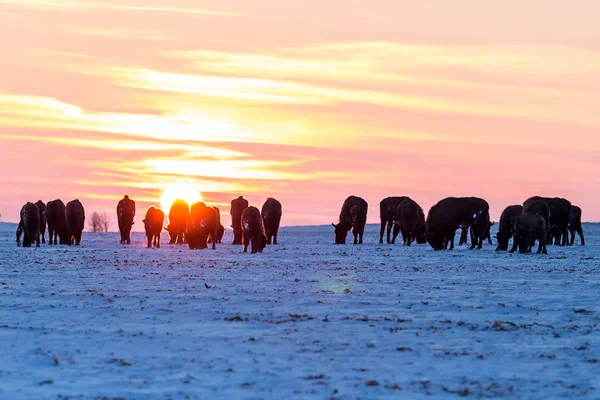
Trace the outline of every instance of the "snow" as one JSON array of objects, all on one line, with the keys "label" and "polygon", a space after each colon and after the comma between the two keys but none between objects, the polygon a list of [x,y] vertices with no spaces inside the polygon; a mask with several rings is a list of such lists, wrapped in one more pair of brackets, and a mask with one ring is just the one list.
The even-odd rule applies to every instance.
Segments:
[{"label": "snow", "polygon": [[119,244],[118,233],[99,234],[85,233],[81,247],[17,248],[14,241],[15,224],[0,224],[0,340],[3,358],[0,364],[0,399],[64,398],[75,399],[125,398],[132,399],[242,398],[246,399],[345,398],[523,398],[600,397],[599,309],[600,277],[600,225],[583,224],[589,245],[564,248],[548,246],[549,256],[496,253],[492,244],[471,252],[464,245],[453,251],[434,252],[429,246],[378,245],[378,226],[368,225],[364,245],[334,245],[332,226],[282,228],[278,246],[268,246],[261,255],[242,254],[242,246],[231,246],[230,230],[217,250],[191,251],[184,247],[164,244],[162,249],[146,249],[144,235],[136,233],[130,246]]}]

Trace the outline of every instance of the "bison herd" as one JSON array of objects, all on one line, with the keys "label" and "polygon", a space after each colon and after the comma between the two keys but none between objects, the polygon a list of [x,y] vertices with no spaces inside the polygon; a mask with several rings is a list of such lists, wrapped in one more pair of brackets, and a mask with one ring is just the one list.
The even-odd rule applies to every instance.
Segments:
[{"label": "bison herd", "polygon": [[[422,207],[409,196],[386,197],[380,203],[380,228],[379,243],[383,243],[385,233],[388,244],[393,244],[401,233],[404,245],[428,243],[434,250],[453,249],[457,228],[462,230],[460,244],[466,243],[470,233],[471,249],[482,248],[484,241],[492,243],[490,229],[494,223],[490,220],[489,205],[485,200],[475,197],[449,197],[441,200],[430,208],[426,218]],[[565,199],[535,196],[528,199],[521,205],[510,205],[501,213],[497,235],[497,251],[508,251],[511,238],[513,242],[509,252],[529,253],[537,241],[538,245],[537,253],[547,254],[547,245],[573,245],[577,232],[583,246],[585,242],[581,222],[582,210]],[[28,202],[22,207],[16,235],[17,245],[21,246],[21,235],[24,247],[45,243],[45,231],[47,226],[49,244],[80,245],[85,219],[84,207],[77,198],[65,204],[59,199],[44,204],[41,200],[35,203]],[[190,249],[206,249],[210,243],[213,250],[222,240],[225,229],[221,222],[220,208],[207,205],[203,202],[189,203],[179,199],[174,201],[169,210],[167,230],[171,244],[187,244]],[[277,237],[282,215],[282,204],[277,200],[268,197],[260,210],[240,196],[231,201],[230,214],[234,245],[243,245],[243,252],[247,252],[250,245],[252,254],[263,251],[268,244],[278,244]],[[368,203],[358,196],[350,196],[343,203],[337,224],[333,223],[336,244],[345,244],[348,232],[352,231],[355,244],[362,244],[368,213]],[[165,213],[159,208],[150,205],[143,220],[148,247],[160,248],[160,240],[165,220]],[[126,196],[117,203],[117,215],[121,244],[131,244],[131,231],[136,211],[135,201]]]},{"label": "bison herd", "polygon": [[[215,206],[208,206],[203,202],[197,202],[190,205],[183,200],[177,199],[171,205],[168,216],[169,223],[166,228],[170,239],[169,244],[187,244],[190,249],[206,249],[210,243],[213,250],[217,244],[221,243],[225,229],[221,222],[221,216],[220,209]],[[251,253],[262,252],[267,244],[277,244],[277,237],[282,215],[282,208],[280,202],[272,198],[267,199],[260,212],[256,207],[250,206],[247,200],[241,196],[231,201],[231,225],[233,232],[233,245],[243,245],[243,251],[247,252],[248,246],[251,246]],[[147,210],[143,221],[149,247],[160,248],[160,237],[162,233],[165,216],[162,210],[151,205]],[[118,222],[121,235],[121,243],[130,243],[130,234],[135,212],[135,202],[126,196],[118,203],[117,210]]]},{"label": "bison herd", "polygon": [[23,235],[23,247],[30,247],[35,243],[36,247],[40,247],[40,241],[45,244],[45,237],[46,225],[48,230],[48,245],[64,244],[69,245],[78,245],[81,243],[82,233],[84,228],[85,214],[83,206],[78,199],[68,202],[66,206],[60,199],[49,201],[46,205],[40,200],[35,203],[28,202],[22,208],[20,214],[20,219],[16,233],[16,242],[19,247],[21,244],[21,235]]},{"label": "bison herd", "polygon": [[[380,202],[380,228],[379,243],[383,243],[384,234],[387,230],[387,244],[393,244],[401,232],[404,245],[410,246],[415,241],[419,244],[428,243],[434,250],[453,249],[455,236],[457,229],[462,229],[460,244],[466,243],[469,231],[471,239],[471,249],[481,249],[485,239],[492,243],[490,229],[493,224],[490,219],[489,205],[485,200],[475,197],[449,197],[441,200],[430,208],[426,220],[422,208],[410,197],[387,197]],[[528,253],[537,240],[539,246],[537,252],[547,254],[546,244],[552,244],[564,246],[573,244],[576,231],[581,239],[581,245],[585,244],[581,223],[581,208],[572,205],[567,199],[535,196],[526,200],[522,205],[512,205],[507,207],[501,215],[497,237],[497,251],[507,251],[511,237],[514,241],[510,253],[518,249],[520,253]],[[335,244],[344,244],[348,232],[352,230],[354,237],[354,244],[360,244],[364,233],[368,208],[367,202],[360,197],[350,196],[343,203],[338,223],[334,224]],[[572,235],[569,241],[568,232]]]}]

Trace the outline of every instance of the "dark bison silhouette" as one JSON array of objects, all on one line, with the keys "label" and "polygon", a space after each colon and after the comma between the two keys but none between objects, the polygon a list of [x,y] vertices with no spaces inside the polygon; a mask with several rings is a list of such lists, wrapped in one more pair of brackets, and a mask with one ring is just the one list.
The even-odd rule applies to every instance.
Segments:
[{"label": "dark bison silhouette", "polygon": [[273,198],[268,198],[265,202],[262,207],[261,214],[266,232],[267,238],[267,244],[278,244],[277,240],[278,232],[282,215],[282,207],[281,203],[277,200]]},{"label": "dark bison silhouette", "polygon": [[489,205],[485,200],[475,197],[449,197],[439,201],[429,211],[427,219],[427,229],[425,235],[427,241],[434,250],[441,250],[447,248],[449,242],[451,251],[454,247],[454,239],[456,231],[462,223],[473,227],[473,238],[471,249],[477,248],[481,249],[489,219]]},{"label": "dark bison silhouette", "polygon": [[527,252],[533,243],[528,243],[527,238],[529,234],[530,225],[534,223],[529,221],[530,217],[537,215],[543,218],[546,229],[546,236],[544,239],[544,245],[547,241],[547,234],[549,223],[551,216],[551,208],[545,200],[535,199],[527,202],[524,205],[521,213],[517,219],[515,226],[515,231],[513,243],[510,253],[513,253],[518,247],[520,252]]},{"label": "dark bison silhouette", "polygon": [[40,229],[39,227],[41,238],[41,242],[45,244],[45,233],[47,224],[46,215],[46,206],[45,204],[42,200],[38,200],[35,204],[37,207],[39,211],[40,217]]},{"label": "dark bison silhouette", "polygon": [[415,201],[408,197],[397,206],[397,211],[394,224],[392,242],[394,244],[399,232],[402,234],[403,241],[404,245],[411,246],[412,242],[424,234],[425,218],[423,210]]},{"label": "dark bison silhouette", "polygon": [[170,238],[169,244],[185,244],[186,240],[185,235],[187,223],[190,211],[190,207],[188,203],[181,199],[176,199],[171,205],[168,217],[169,221],[169,224],[166,228]]},{"label": "dark bison silhouette", "polygon": [[50,245],[63,244],[69,244],[69,234],[67,226],[66,213],[66,208],[64,204],[60,199],[56,199],[47,203],[46,212],[46,217],[48,226],[49,242]]},{"label": "dark bison silhouette", "polygon": [[395,220],[396,220],[398,207],[407,197],[405,196],[399,196],[395,197],[388,197],[383,199],[380,203],[380,219],[381,223],[380,230],[380,236],[379,243],[382,244],[384,232],[387,227],[387,243],[389,244],[394,242],[390,237],[393,225]]},{"label": "dark bison silhouette", "polygon": [[143,221],[147,238],[147,247],[150,248],[154,245],[156,248],[160,248],[161,235],[162,233],[165,216],[163,211],[161,209],[154,206],[150,206],[147,210]]},{"label": "dark bison silhouette", "polygon": [[231,225],[233,232],[233,240],[232,244],[242,244],[242,234],[241,217],[243,212],[249,205],[248,201],[241,196],[231,201],[231,207],[230,211],[231,217]]},{"label": "dark bison silhouette", "polygon": [[510,238],[511,238],[515,235],[516,227],[515,229],[517,218],[522,212],[524,206],[518,205],[512,205],[505,208],[501,215],[499,223],[498,231],[496,237],[498,243],[496,251],[506,251],[508,250]]},{"label": "dark bison silhouette", "polygon": [[203,202],[197,202],[192,204],[188,218],[186,233],[186,240],[190,249],[203,249],[207,248],[207,243],[210,236],[212,244],[212,249],[216,249],[216,239],[218,232],[218,228],[220,224],[220,214],[217,208],[213,207],[209,207]]},{"label": "dark bison silhouette", "polygon": [[39,210],[35,204],[28,201],[22,208],[20,212],[20,221],[17,228],[16,237],[17,246],[21,245],[20,239],[22,233],[23,235],[23,247],[30,247],[34,242],[38,248],[40,245],[40,214]]},{"label": "dark bison silhouette", "polygon": [[[560,233],[556,245],[566,246],[568,242],[568,230],[569,216],[571,207],[571,203],[567,199],[557,197],[553,198],[546,197],[534,196],[525,201],[523,205],[536,200],[542,200],[546,202],[550,208],[550,220],[546,224],[549,231],[556,227]],[[550,241],[548,244],[552,244]]]},{"label": "dark bison silhouette", "polygon": [[[469,232],[471,237],[471,241],[473,241],[474,232],[472,226],[467,225],[462,223],[460,227],[461,231],[461,235],[459,241],[459,245],[468,244],[468,240]],[[486,229],[483,236],[483,240],[487,240],[489,244],[493,244],[491,237],[491,228],[495,223],[488,218]]]},{"label": "dark bison silhouette", "polygon": [[356,196],[349,196],[344,202],[340,213],[338,225],[333,224],[336,244],[345,244],[346,242],[347,233],[352,229],[354,237],[354,244],[362,244],[367,217],[368,209],[368,203],[363,199]]},{"label": "dark bison silhouette", "polygon": [[120,244],[131,244],[131,230],[134,223],[134,219],[136,211],[135,202],[128,197],[126,194],[123,199],[118,202],[116,211],[117,215],[118,226],[120,234]]},{"label": "dark bison silhouette", "polygon": [[[221,216],[219,207],[215,206],[211,207],[217,212],[218,221],[219,221],[217,228],[216,237],[216,243],[220,244],[224,235],[225,228],[222,224],[221,220]],[[208,243],[212,243],[212,234],[209,238]]]},{"label": "dark bison silhouette", "polygon": [[66,208],[66,216],[68,232],[68,245],[80,245],[82,237],[82,233],[84,228],[85,218],[85,213],[84,208],[78,198],[67,203]]},{"label": "dark bison silhouette", "polygon": [[585,245],[585,241],[583,232],[581,219],[582,215],[582,211],[580,207],[573,205],[572,204],[569,216],[569,222],[568,227],[571,234],[569,245],[573,245],[575,238],[575,231],[579,234],[581,241],[581,245]]},{"label": "dark bison silhouette", "polygon": [[257,207],[249,206],[243,212],[241,218],[241,223],[243,231],[243,252],[247,252],[247,248],[251,243],[251,254],[263,251],[267,244],[267,238],[262,218],[260,212]]},{"label": "dark bison silhouette", "polygon": [[544,217],[536,213],[522,212],[517,219],[517,224],[516,228],[517,234],[515,238],[519,238],[519,253],[527,253],[531,252],[531,248],[537,239],[539,244],[537,253],[547,254],[546,246],[547,234],[547,226]]}]

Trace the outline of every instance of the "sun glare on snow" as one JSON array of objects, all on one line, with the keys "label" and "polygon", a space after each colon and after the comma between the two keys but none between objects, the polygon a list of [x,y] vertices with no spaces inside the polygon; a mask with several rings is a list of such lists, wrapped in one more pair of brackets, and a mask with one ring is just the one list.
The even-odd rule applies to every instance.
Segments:
[{"label": "sun glare on snow", "polygon": [[180,199],[185,201],[190,205],[194,203],[199,201],[203,201],[200,192],[196,186],[189,184],[175,184],[166,188],[161,196],[160,201],[162,209],[167,213],[170,208],[172,204],[175,200]]}]

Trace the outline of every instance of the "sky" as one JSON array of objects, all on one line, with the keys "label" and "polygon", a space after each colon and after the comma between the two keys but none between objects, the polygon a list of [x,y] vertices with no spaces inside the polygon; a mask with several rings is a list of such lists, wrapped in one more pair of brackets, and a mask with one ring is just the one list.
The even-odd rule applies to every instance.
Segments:
[{"label": "sky", "polygon": [[114,214],[117,201],[126,193],[137,202],[140,217],[150,204],[160,205],[162,191],[178,183],[196,186],[207,203],[220,206],[226,227],[229,223],[229,201],[241,194],[259,208],[268,196],[283,202],[283,225],[304,225],[336,223],[343,200],[350,195],[362,196],[369,204],[369,222],[378,222],[380,199],[391,195],[408,195],[426,209],[446,196],[477,196],[488,200],[495,221],[505,207],[535,195],[564,197],[582,207],[585,221],[600,221],[600,138],[600,29],[597,23],[600,6],[597,0],[562,1],[428,0],[303,0],[139,0],[0,0],[0,221],[17,222],[20,207],[27,201],[80,198],[87,211]]}]

